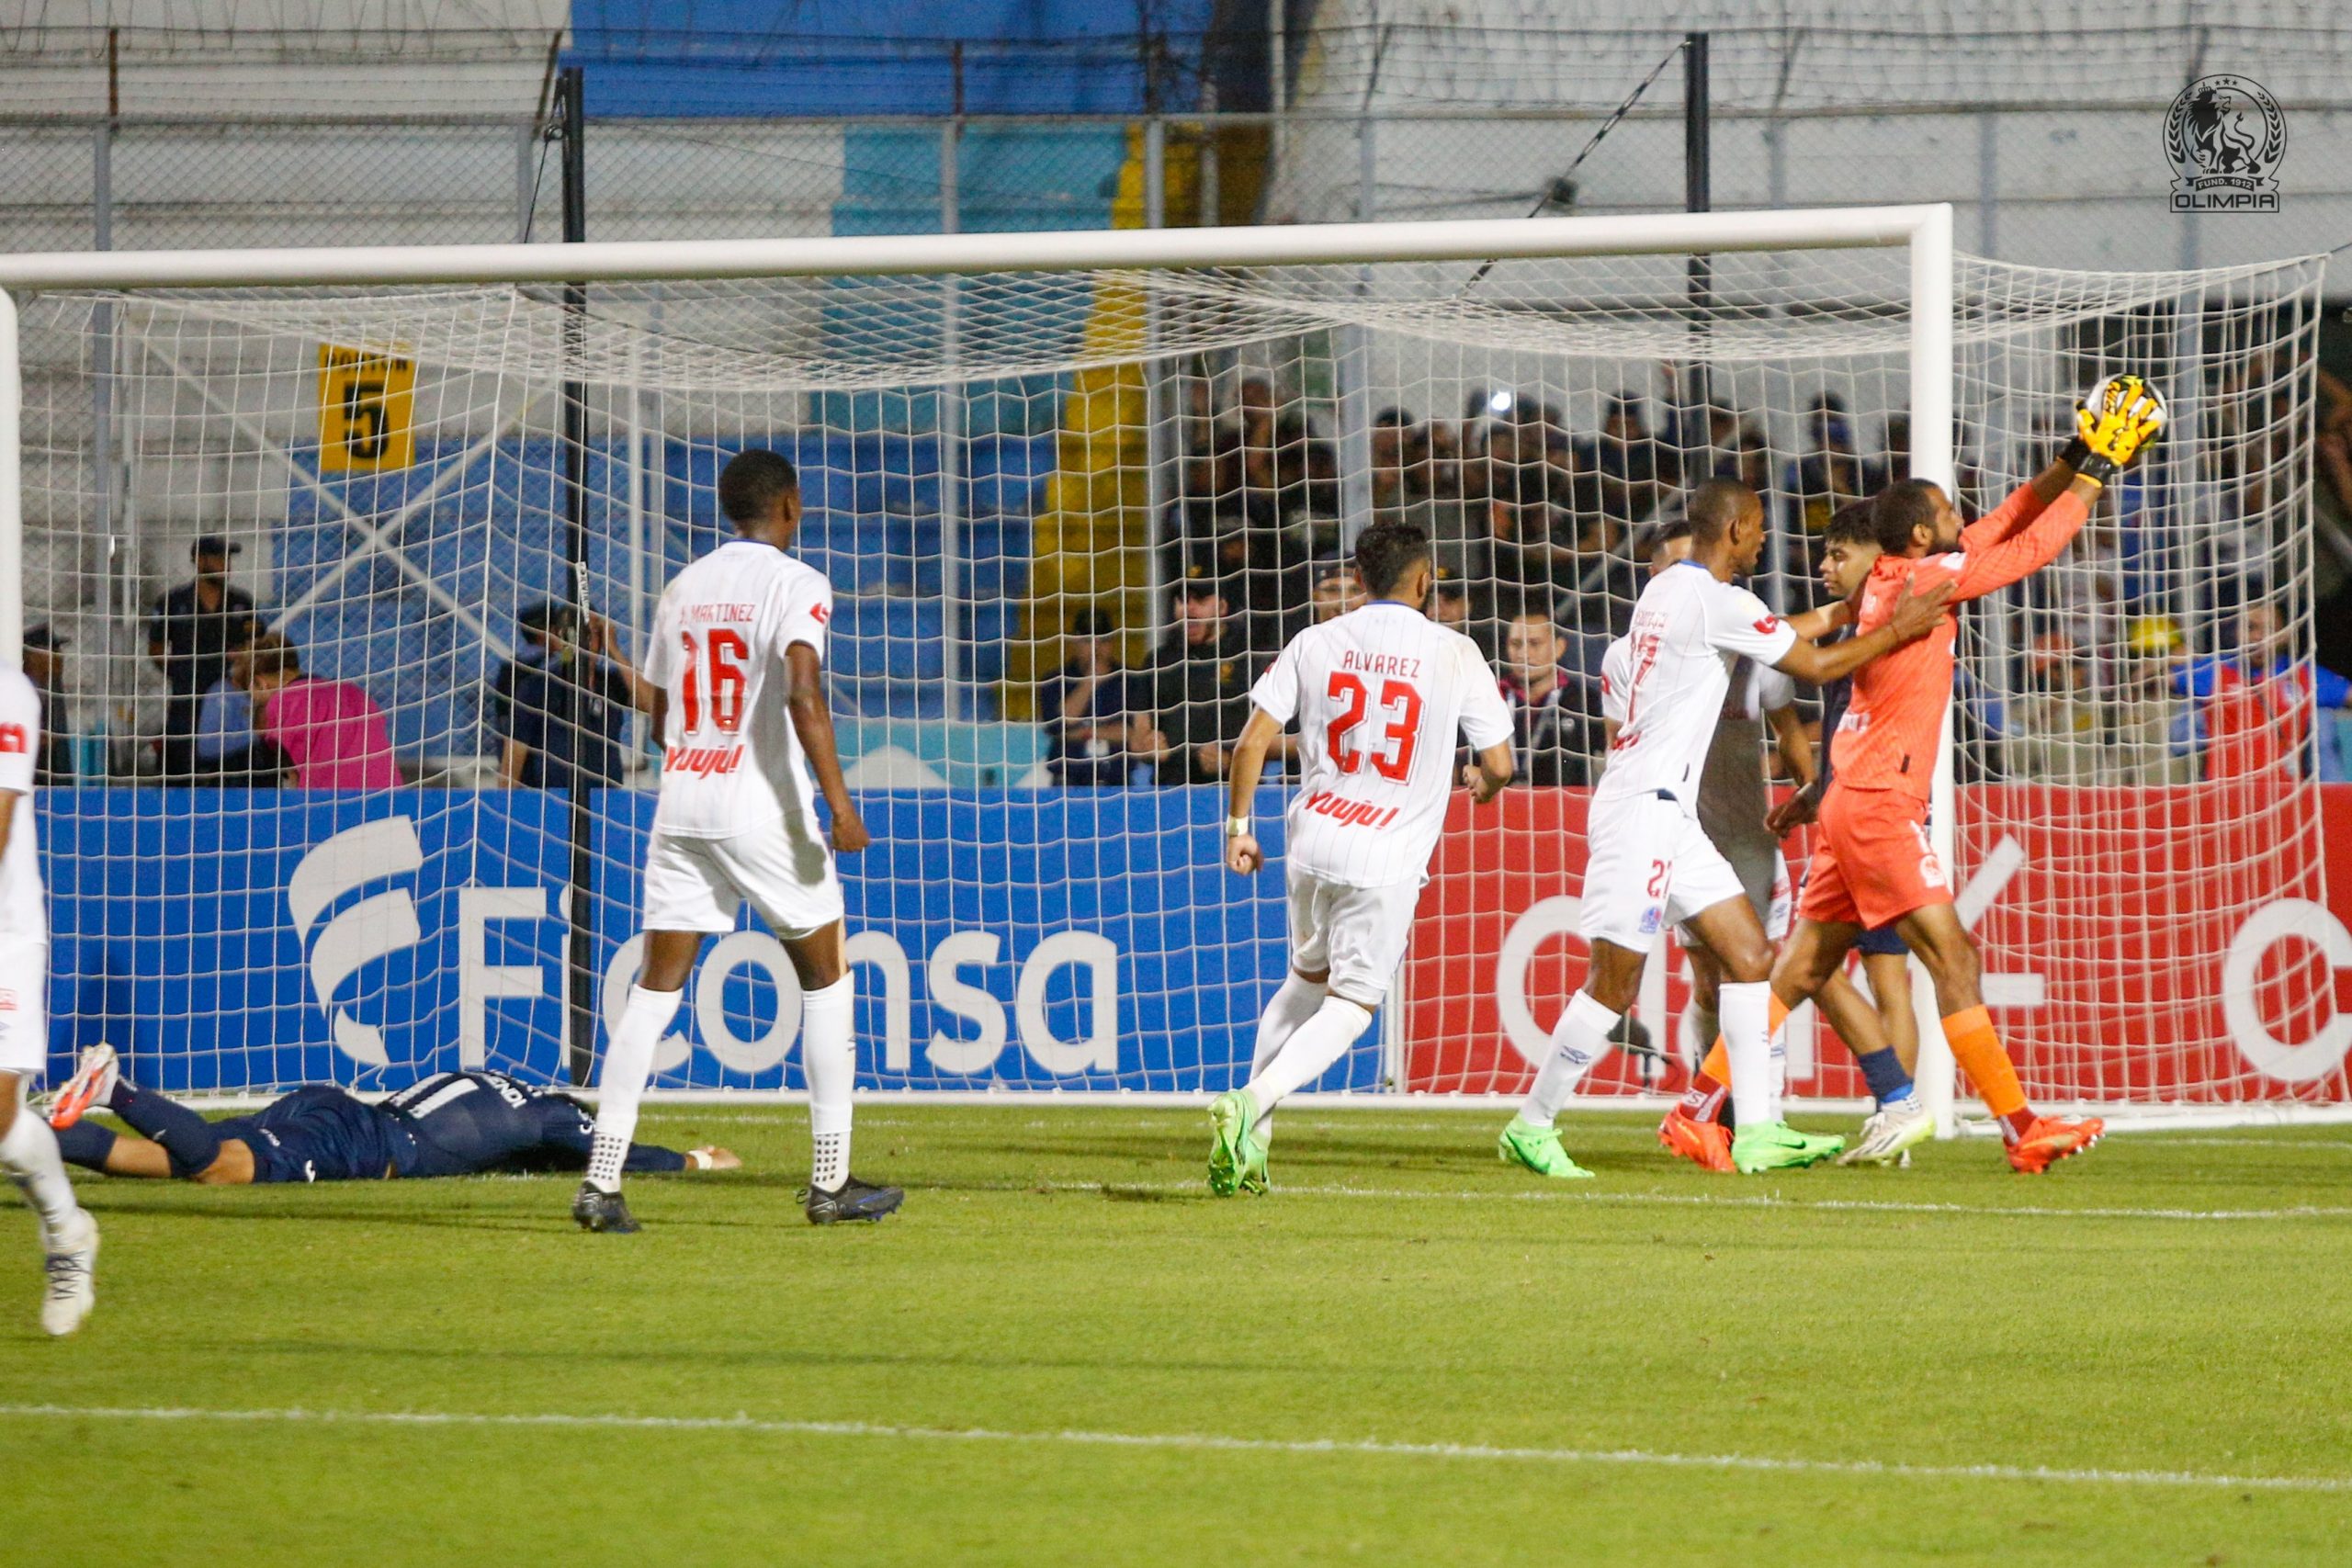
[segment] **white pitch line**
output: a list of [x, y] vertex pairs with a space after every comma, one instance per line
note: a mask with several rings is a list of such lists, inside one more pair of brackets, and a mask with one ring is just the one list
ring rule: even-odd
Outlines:
[[867, 1438], [914, 1441], [1091, 1446], [1146, 1450], [1386, 1457], [1581, 1465], [1611, 1465], [1940, 1480], [2041, 1482], [2076, 1484], [2352, 1494], [2352, 1477], [2237, 1475], [2199, 1472], [2042, 1467], [1999, 1464], [1950, 1465], [1621, 1450], [1582, 1450], [1339, 1438], [1301, 1439], [1251, 1438], [1208, 1434], [1104, 1432], [1082, 1430], [1023, 1431], [728, 1416], [644, 1416], [611, 1415], [207, 1409], [188, 1407], [84, 1407], [52, 1404], [0, 1404], [0, 1417], [26, 1419], [300, 1424], [405, 1427], [738, 1432], [757, 1435]]
[[[1867, 1200], [1790, 1199], [1770, 1194], [1734, 1196], [1547, 1189], [1522, 1190], [1374, 1189], [1338, 1184], [1289, 1186], [1277, 1184], [1272, 1195], [1436, 1201], [1562, 1201], [1594, 1204], [1736, 1208], [1933, 1214], [2217, 1222], [2352, 1217], [2352, 1206], [2298, 1206], [2268, 1209], [2217, 1210], [1985, 1204]], [[1119, 1191], [1183, 1194], [1204, 1191], [1204, 1184], [1106, 1181], [1065, 1183], [1045, 1181], [963, 1188], [967, 1190], [1097, 1194]]]

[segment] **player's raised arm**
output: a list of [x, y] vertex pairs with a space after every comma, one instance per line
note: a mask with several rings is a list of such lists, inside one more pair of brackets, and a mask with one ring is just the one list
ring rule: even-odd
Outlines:
[[1774, 668], [1815, 685], [1834, 682], [1891, 649], [1926, 636], [1939, 621], [1945, 604], [1954, 596], [1951, 581], [1938, 581], [1918, 592], [1908, 580], [1895, 599], [1890, 622], [1871, 631], [1826, 647], [1797, 640], [1771, 662]]

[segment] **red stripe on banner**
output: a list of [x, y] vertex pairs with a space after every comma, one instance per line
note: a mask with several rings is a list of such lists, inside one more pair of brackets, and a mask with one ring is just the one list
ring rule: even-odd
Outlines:
[[[2316, 822], [2307, 797], [2277, 782], [2233, 780], [2180, 788], [2082, 789], [1996, 784], [1961, 792], [1960, 889], [1990, 899], [1976, 925], [1994, 1015], [2031, 1092], [2046, 1100], [2352, 1101], [2344, 1062], [2352, 1039], [2352, 784], [2319, 787]], [[1434, 1092], [1519, 1092], [1529, 1083], [1546, 1032], [1585, 970], [1586, 947], [1574, 932], [1586, 859], [1586, 791], [1513, 790], [1485, 809], [1456, 796], [1422, 897], [1407, 976], [1407, 1087]], [[1863, 1092], [1849, 1052], [1825, 1026], [1805, 1022], [1792, 1042], [1792, 1087], [1805, 1095], [1850, 1096]], [[1617, 1051], [1587, 1076], [1582, 1091], [1600, 1095], [1681, 1086], [1680, 1069], [1645, 1085], [1633, 1058]], [[1685, 956], [1668, 948], [1667, 1017], [1644, 1021], [1671, 1056], [1675, 1023], [1689, 994]], [[1810, 846], [1801, 833], [1784, 847], [1797, 877]]]

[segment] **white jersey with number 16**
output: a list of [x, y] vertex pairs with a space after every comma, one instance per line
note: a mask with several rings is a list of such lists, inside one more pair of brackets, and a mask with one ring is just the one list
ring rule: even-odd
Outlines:
[[1370, 887], [1423, 881], [1454, 784], [1456, 729], [1478, 750], [1510, 740], [1514, 730], [1494, 674], [1475, 643], [1402, 603], [1379, 601], [1298, 633], [1252, 690], [1254, 705], [1280, 723], [1298, 720], [1301, 783], [1286, 814], [1286, 856], [1292, 867], [1350, 886]]
[[786, 710], [786, 649], [805, 642], [822, 658], [833, 598], [824, 574], [766, 544], [737, 538], [688, 565], [663, 591], [642, 671], [668, 697], [655, 828], [674, 837], [725, 839], [791, 816], [801, 822], [805, 839], [820, 840], [809, 766]]

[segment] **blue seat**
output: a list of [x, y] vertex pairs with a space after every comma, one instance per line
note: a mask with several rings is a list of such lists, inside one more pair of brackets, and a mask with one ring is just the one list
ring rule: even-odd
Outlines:
[[863, 678], [884, 677], [903, 681], [940, 681], [944, 670], [943, 615], [938, 601], [868, 597], [837, 599], [834, 625], [835, 667], [849, 676]]
[[976, 517], [967, 524], [963, 533], [967, 562], [963, 583], [967, 595], [976, 600], [1026, 596], [1031, 558], [1031, 524], [1027, 518]]
[[978, 601], [967, 606], [963, 639], [967, 652], [964, 666], [970, 682], [991, 687], [1004, 679], [1007, 652], [1018, 627], [1019, 605], [1003, 600]]

